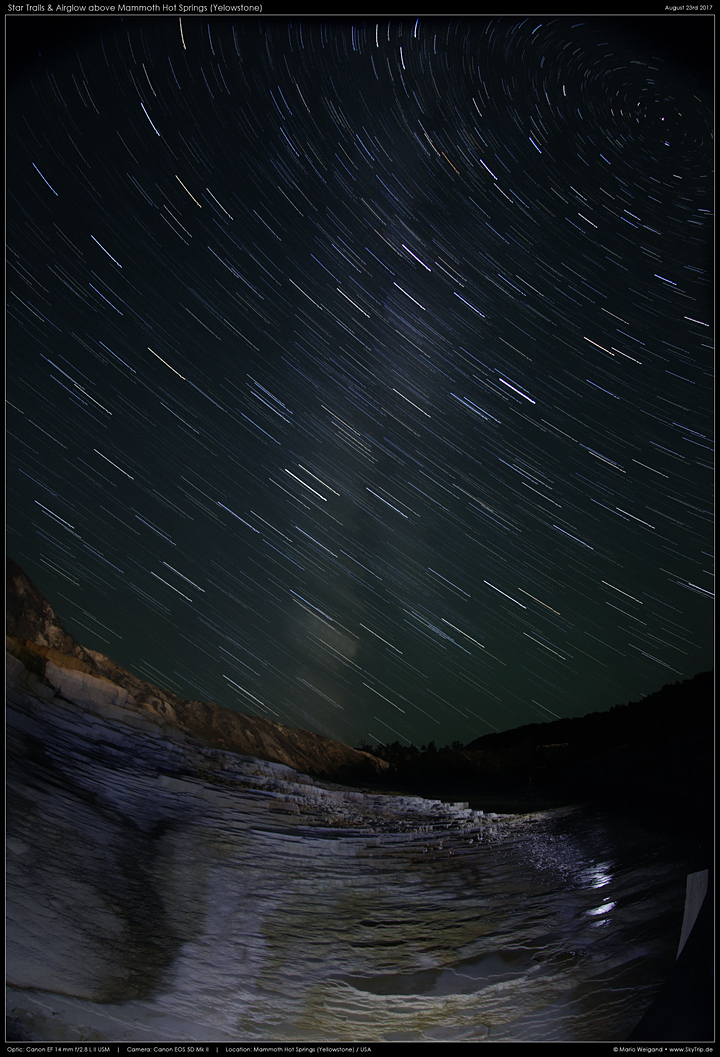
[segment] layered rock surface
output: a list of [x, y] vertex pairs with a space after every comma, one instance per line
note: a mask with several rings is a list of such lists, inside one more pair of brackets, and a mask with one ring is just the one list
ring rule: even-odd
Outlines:
[[625, 1037], [649, 1004], [675, 955], [682, 916], [685, 870], [632, 843], [631, 865], [621, 865], [603, 824], [563, 832], [564, 816], [483, 814], [461, 803], [373, 793], [310, 777], [296, 761], [309, 760], [316, 774], [338, 774], [354, 760], [339, 743], [169, 695], [74, 642], [39, 594], [15, 574], [12, 590], [28, 602], [29, 614], [11, 604], [7, 643], [7, 1003], [9, 1040], [86, 1042], [391, 1041], [594, 1040]]
[[273, 761], [336, 781], [371, 780], [389, 768], [385, 761], [326, 737], [258, 717], [252, 717], [212, 703], [185, 700], [172, 693], [142, 680], [99, 652], [83, 648], [66, 630], [52, 607], [19, 566], [8, 558], [6, 563], [7, 585], [6, 618], [7, 649], [40, 675], [44, 674], [43, 659], [58, 667], [109, 681], [128, 692], [126, 697], [144, 712], [155, 715], [211, 745]]
[[542, 831], [543, 816], [497, 816], [418, 797], [387, 796], [322, 784], [288, 766], [212, 747], [136, 703], [124, 687], [46, 659], [43, 675], [7, 653], [7, 1003], [10, 1039], [66, 1041], [280, 1041], [588, 1039], [623, 1036], [639, 1020], [674, 957], [682, 914], [684, 874], [654, 860], [615, 875], [603, 845], [599, 866], [573, 839]]
[[[127, 689], [83, 670], [55, 664], [51, 655], [10, 637], [6, 663], [8, 746], [7, 815], [7, 976], [15, 1037], [74, 1039], [203, 1038], [228, 1037], [224, 1024], [205, 1012], [199, 1026], [192, 1014], [192, 987], [211, 992], [224, 974], [237, 983], [251, 977], [263, 961], [268, 911], [304, 884], [334, 887], [354, 887], [345, 873], [347, 860], [362, 856], [382, 840], [418, 842], [448, 832], [496, 836], [503, 819], [438, 801], [370, 794], [348, 788], [323, 786], [290, 766], [212, 747], [137, 701]], [[133, 1024], [108, 1015], [106, 1008], [148, 1001], [173, 973], [191, 973], [165, 1008], [152, 1016], [132, 1005]], [[383, 877], [350, 898], [372, 915], [382, 900]], [[221, 968], [212, 949], [219, 928], [225, 942], [231, 932], [238, 963]], [[203, 950], [200, 968], [181, 952], [196, 942]], [[83, 1029], [71, 1027], [78, 1002], [84, 1003]], [[211, 891], [232, 902], [225, 907], [214, 904]], [[48, 1023], [41, 1010], [51, 1008], [60, 1019]]]

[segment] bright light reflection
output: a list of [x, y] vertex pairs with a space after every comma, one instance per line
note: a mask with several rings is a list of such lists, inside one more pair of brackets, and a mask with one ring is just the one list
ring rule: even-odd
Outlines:
[[596, 908], [590, 909], [586, 912], [589, 915], [602, 915], [607, 913], [612, 910], [616, 906], [616, 902], [610, 902]]
[[610, 861], [596, 864], [583, 871], [581, 876], [583, 881], [591, 888], [597, 889], [605, 886], [611, 882], [613, 878]]

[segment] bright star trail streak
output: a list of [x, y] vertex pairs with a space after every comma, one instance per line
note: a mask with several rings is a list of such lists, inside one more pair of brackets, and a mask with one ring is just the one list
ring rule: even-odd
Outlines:
[[[132, 670], [149, 658], [155, 680], [185, 698], [202, 698], [357, 744], [380, 735], [414, 743], [468, 741], [488, 731], [611, 708], [713, 667], [713, 162], [711, 92], [655, 33], [628, 35], [622, 20], [584, 18], [244, 18], [183, 16], [7, 21], [9, 57], [43, 25], [46, 36], [11, 73], [8, 87], [7, 548], [56, 607], [75, 638]], [[706, 20], [672, 20], [691, 34], [713, 34]]]

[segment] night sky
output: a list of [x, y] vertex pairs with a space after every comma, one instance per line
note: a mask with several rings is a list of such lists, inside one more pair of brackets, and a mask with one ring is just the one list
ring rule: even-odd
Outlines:
[[210, 701], [346, 741], [464, 742], [492, 731], [610, 708], [713, 667], [712, 75], [702, 66], [713, 21], [568, 19], [242, 19], [187, 17], [9, 20], [8, 184], [7, 551], [41, 588], [77, 640], [184, 698]]

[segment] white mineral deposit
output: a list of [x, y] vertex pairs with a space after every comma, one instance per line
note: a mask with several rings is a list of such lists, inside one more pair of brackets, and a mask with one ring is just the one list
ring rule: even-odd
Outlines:
[[586, 1040], [625, 1037], [648, 1006], [674, 956], [682, 915], [683, 873], [656, 859], [648, 847], [636, 846], [630, 859], [601, 858], [610, 843], [599, 822], [574, 827], [575, 810], [509, 816], [419, 797], [381, 794], [319, 782], [288, 766], [210, 746], [138, 702], [128, 690], [104, 678], [64, 667], [10, 638], [7, 659], [8, 723], [8, 1012], [17, 1032], [35, 1040], [129, 1041]]

